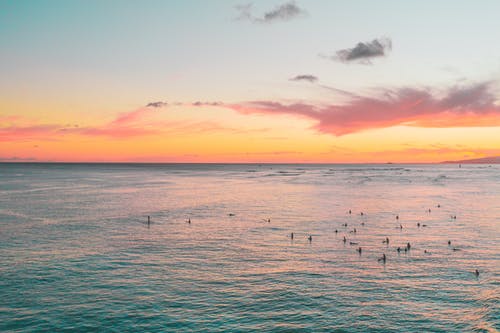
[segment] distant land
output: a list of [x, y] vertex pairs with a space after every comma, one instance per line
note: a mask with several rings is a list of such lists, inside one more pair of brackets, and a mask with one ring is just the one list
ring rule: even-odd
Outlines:
[[462, 160], [454, 161], [445, 161], [441, 163], [448, 163], [473, 164], [500, 164], [500, 156], [494, 156], [490, 157], [487, 157], [475, 159]]

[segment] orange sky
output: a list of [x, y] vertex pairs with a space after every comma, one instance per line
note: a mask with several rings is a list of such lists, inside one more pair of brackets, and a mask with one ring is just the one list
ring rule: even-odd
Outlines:
[[147, 162], [308, 162], [331, 163], [352, 162], [356, 163], [371, 162], [377, 163], [394, 162], [434, 162], [491, 156], [500, 154], [499, 127], [465, 127], [437, 128], [398, 125], [387, 127], [361, 130], [350, 134], [338, 135], [326, 133], [317, 129], [317, 121], [301, 116], [282, 114], [241, 113], [224, 106], [201, 106], [177, 105], [157, 108], [153, 107], [142, 107], [132, 111], [120, 113], [103, 123], [71, 123], [63, 124], [35, 121], [25, 117], [3, 116], [0, 132], [1, 158], [5, 161], [72, 161]]
[[0, 161], [171, 162], [299, 162], [335, 163], [438, 162], [500, 155], [500, 28], [498, 21], [499, 3], [491, 2], [478, 6], [474, 3], [434, 2], [407, 2], [379, 1], [368, 10], [361, 3], [336, 1], [312, 2], [262, 1], [243, 8], [228, 0], [211, 2], [187, 1], [140, 4], [131, 0], [124, 5], [91, 0], [83, 2], [1, 2], [0, 10]]

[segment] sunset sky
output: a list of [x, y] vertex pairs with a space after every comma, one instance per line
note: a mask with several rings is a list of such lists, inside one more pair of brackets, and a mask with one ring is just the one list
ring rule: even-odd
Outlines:
[[377, 162], [434, 162], [500, 155], [500, 1], [275, 1], [89, 1], [0, 1], [0, 161], [181, 162], [318, 162], [322, 163]]

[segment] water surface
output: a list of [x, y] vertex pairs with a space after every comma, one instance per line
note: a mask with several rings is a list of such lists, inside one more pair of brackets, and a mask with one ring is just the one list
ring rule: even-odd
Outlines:
[[[245, 332], [252, 331], [299, 332], [497, 332], [500, 328], [500, 166], [475, 165], [338, 165], [232, 165], [0, 164], [0, 331], [18, 332], [35, 331], [186, 332]], [[408, 241], [412, 246], [408, 253], [397, 253], [396, 248], [405, 246]], [[385, 265], [376, 260], [384, 253], [388, 256]], [[388, 246], [381, 242], [387, 237], [391, 240]], [[360, 245], [363, 249], [361, 256], [355, 251]], [[478, 278], [473, 273], [476, 268], [481, 272]], [[147, 225], [148, 214], [153, 222]]]

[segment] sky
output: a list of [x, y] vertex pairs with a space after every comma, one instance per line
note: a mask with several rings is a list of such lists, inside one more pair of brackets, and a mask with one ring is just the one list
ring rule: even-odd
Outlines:
[[237, 162], [338, 163], [433, 162], [500, 156], [500, 1], [388, 1], [280, 0], [252, 1], [193, 0], [173, 1], [80, 0], [66, 1], [0, 1], [0, 161], [129, 162]]

